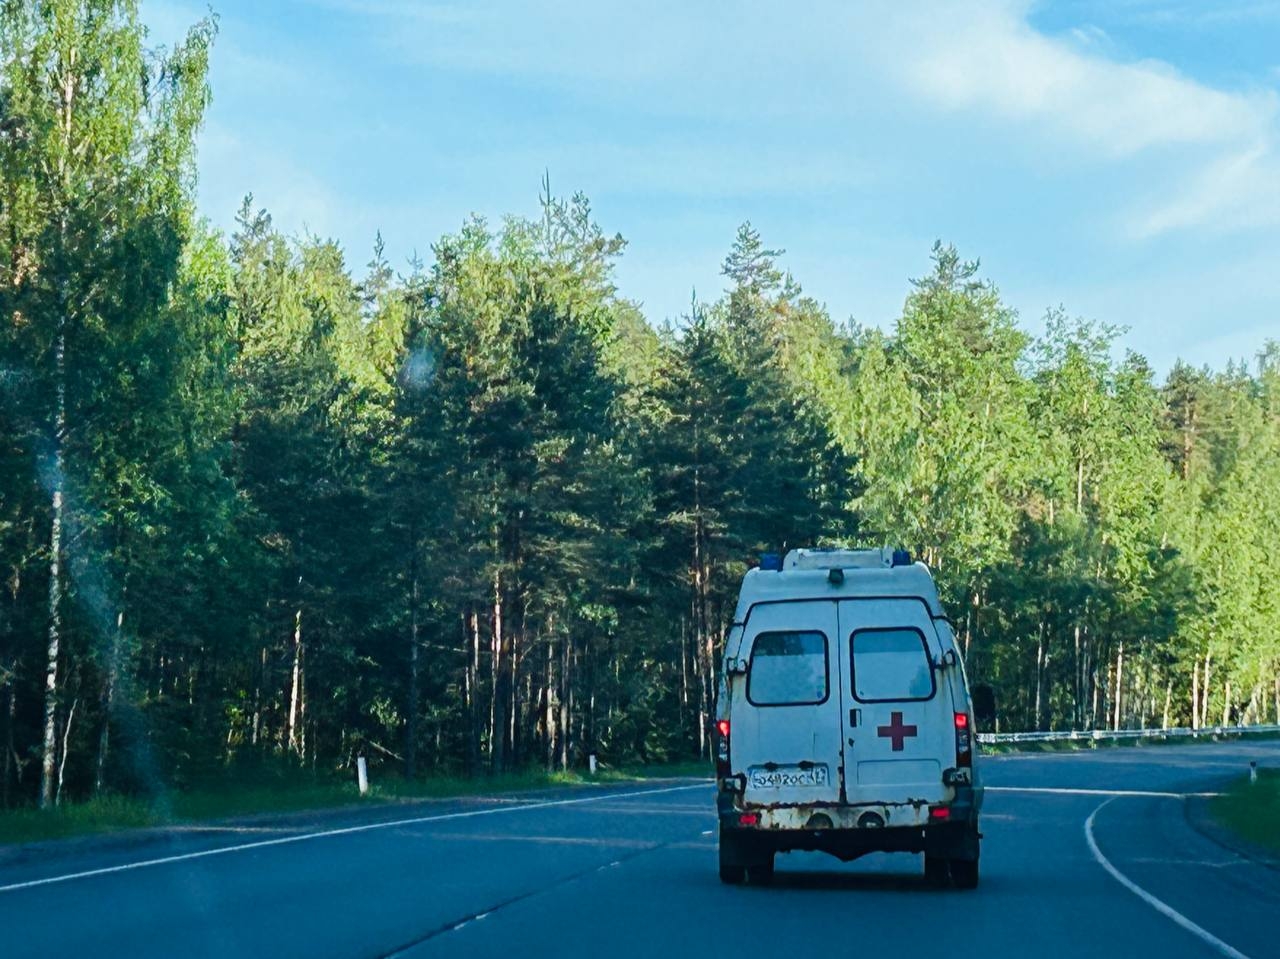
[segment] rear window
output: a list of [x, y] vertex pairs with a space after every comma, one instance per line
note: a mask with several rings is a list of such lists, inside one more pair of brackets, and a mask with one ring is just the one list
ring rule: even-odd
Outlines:
[[934, 671], [923, 632], [913, 628], [857, 630], [851, 635], [853, 685], [856, 698], [863, 702], [877, 702], [927, 700], [935, 695]]
[[753, 643], [748, 675], [747, 700], [756, 706], [814, 705], [825, 702], [828, 696], [827, 638], [822, 632], [771, 632], [759, 634]]

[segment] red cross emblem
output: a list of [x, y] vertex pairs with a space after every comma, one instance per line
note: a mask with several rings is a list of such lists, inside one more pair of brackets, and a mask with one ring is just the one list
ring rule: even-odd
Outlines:
[[905, 738], [917, 736], [918, 730], [916, 725], [904, 725], [903, 720], [903, 712], [894, 710], [891, 714], [891, 723], [886, 726], [877, 726], [878, 737], [892, 739], [892, 751], [903, 751]]

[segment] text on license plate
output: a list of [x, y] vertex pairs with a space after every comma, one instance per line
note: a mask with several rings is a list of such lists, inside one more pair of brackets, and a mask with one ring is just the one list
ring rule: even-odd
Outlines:
[[796, 765], [786, 765], [768, 769], [764, 767], [752, 767], [748, 770], [752, 787], [757, 788], [801, 787], [820, 787], [828, 784], [828, 767], [824, 765], [814, 765], [806, 768]]

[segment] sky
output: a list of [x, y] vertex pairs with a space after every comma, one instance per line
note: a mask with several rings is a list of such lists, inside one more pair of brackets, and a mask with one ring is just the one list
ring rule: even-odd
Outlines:
[[[392, 264], [401, 268], [474, 212], [497, 224], [505, 214], [534, 215], [544, 171], [556, 194], [586, 193], [602, 226], [628, 239], [616, 283], [655, 323], [687, 313], [692, 297], [715, 299], [725, 286], [719, 268], [739, 223], [749, 219], [806, 292], [827, 305], [833, 319], [892, 328], [913, 277], [927, 274], [933, 241], [952, 242], [990, 278], [1033, 333], [1050, 307], [1128, 329], [1122, 341], [1164, 372], [1179, 358], [1198, 366], [1252, 359], [1268, 337], [1280, 339], [1280, 0], [1103, 0], [940, 2], [698, 0], [517, 2], [409, 0], [211, 0], [220, 28], [212, 63], [213, 102], [200, 142], [199, 209], [215, 226], [229, 231], [246, 192], [288, 233], [337, 239], [360, 274], [380, 230]], [[170, 44], [211, 8], [189, 0], [142, 0], [142, 14], [155, 44]]]

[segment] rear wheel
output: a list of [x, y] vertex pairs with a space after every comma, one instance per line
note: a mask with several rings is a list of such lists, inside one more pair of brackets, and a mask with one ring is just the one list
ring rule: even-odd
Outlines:
[[969, 890], [976, 888], [979, 882], [979, 860], [977, 858], [970, 860], [955, 859], [950, 861], [950, 870], [951, 876], [957, 888]]
[[947, 886], [950, 875], [949, 863], [947, 859], [926, 854], [924, 858], [924, 872], [926, 882], [933, 887], [940, 888]]
[[766, 858], [757, 861], [746, 867], [747, 879], [751, 885], [768, 885], [772, 883], [774, 878], [774, 854], [769, 853]]
[[746, 869], [742, 862], [740, 847], [740, 841], [735, 837], [727, 834], [722, 830], [719, 837], [718, 849], [719, 857], [719, 876], [722, 883], [733, 885], [738, 885], [743, 883], [746, 877]]

